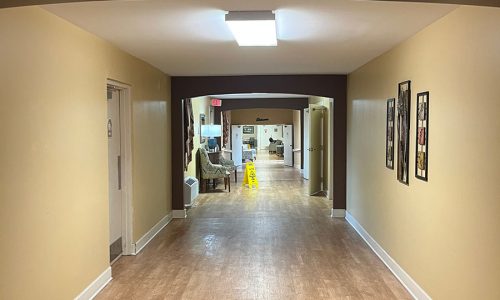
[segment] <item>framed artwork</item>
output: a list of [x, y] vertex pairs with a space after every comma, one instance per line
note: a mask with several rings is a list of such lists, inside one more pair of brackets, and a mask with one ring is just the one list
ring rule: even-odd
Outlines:
[[398, 84], [398, 88], [397, 115], [397, 131], [398, 135], [397, 148], [398, 155], [397, 160], [397, 180], [407, 185], [409, 184], [409, 142], [410, 120], [411, 89], [411, 81], [405, 81]]
[[228, 147], [230, 132], [230, 126], [231, 128], [230, 121], [230, 117], [228, 111], [224, 111], [222, 112], [223, 128], [223, 145], [224, 147]]
[[417, 94], [417, 107], [416, 130], [416, 141], [415, 174], [416, 178], [424, 181], [428, 181], [428, 153], [429, 117], [429, 92], [423, 92]]
[[387, 100], [386, 117], [386, 167], [392, 170], [394, 169], [394, 133], [395, 99], [393, 98]]
[[254, 126], [243, 126], [243, 134], [254, 134]]
[[205, 143], [206, 139], [206, 138], [201, 135], [201, 129], [202, 125], [205, 125], [206, 121], [206, 115], [202, 113], [201, 113], [199, 117], [199, 130], [200, 140], [200, 144], [201, 144]]

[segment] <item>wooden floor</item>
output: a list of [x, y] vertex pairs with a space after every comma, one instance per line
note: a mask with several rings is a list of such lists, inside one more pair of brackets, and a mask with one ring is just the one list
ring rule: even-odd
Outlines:
[[256, 191], [241, 187], [241, 173], [237, 185], [233, 180], [231, 193], [221, 191], [199, 195], [197, 206], [188, 211], [188, 219], [175, 219], [137, 256], [123, 257], [113, 265], [113, 280], [95, 299], [412, 299], [407, 292], [392, 274], [349, 225], [342, 219], [330, 219], [331, 202], [325, 198], [307, 196], [307, 182], [302, 180], [298, 170], [283, 166], [283, 160], [274, 160], [264, 152], [257, 155], [256, 168], [260, 186]]

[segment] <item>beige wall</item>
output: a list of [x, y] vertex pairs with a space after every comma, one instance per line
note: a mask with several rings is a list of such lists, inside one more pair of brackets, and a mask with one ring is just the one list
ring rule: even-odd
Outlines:
[[[194, 121], [195, 131], [194, 141], [193, 143], [194, 145], [192, 153], [192, 161], [188, 165], [188, 170], [184, 172], [184, 177], [189, 176], [196, 177], [196, 154], [201, 145], [200, 142], [200, 114], [205, 114], [205, 124], [212, 124], [214, 120], [210, 120], [209, 110], [211, 101], [210, 97], [205, 96], [201, 97], [192, 98], [192, 104]], [[205, 142], [203, 145], [207, 144]]]
[[[324, 172], [323, 177], [323, 186], [327, 189], [329, 189], [329, 179], [331, 175], [333, 168], [329, 166], [330, 162], [331, 152], [330, 141], [330, 137], [334, 138], [333, 137], [333, 129], [330, 125], [329, 117], [331, 108], [330, 107], [330, 98], [314, 96], [309, 97], [309, 104], [314, 104], [321, 105], [326, 108], [323, 115], [323, 146], [325, 151], [323, 151], [323, 168]], [[332, 193], [329, 194], [332, 196]]]
[[294, 110], [293, 113], [293, 123], [294, 139], [294, 143], [293, 148], [296, 149], [300, 149], [302, 150], [300, 151], [295, 151], [294, 154], [294, 167], [299, 168], [300, 170], [301, 162], [301, 152], [304, 149], [301, 149], [301, 119], [300, 120], [301, 111], [299, 110]]
[[[248, 124], [261, 125], [286, 124], [293, 124], [293, 110], [287, 109], [265, 109], [260, 108], [256, 109], [251, 109], [231, 110], [231, 120], [233, 125], [244, 125]], [[268, 121], [264, 121], [256, 122], [256, 118], [268, 118]]]
[[[377, 241], [433, 299], [500, 299], [500, 186], [499, 182], [500, 154], [499, 84], [500, 74], [500, 9], [471, 7], [460, 7], [402, 44], [351, 74], [348, 81], [348, 180], [347, 184], [348, 210]], [[396, 180], [396, 171], [385, 168], [385, 120], [386, 98], [397, 97], [397, 83], [406, 80], [412, 80], [410, 147], [410, 176], [409, 187]], [[416, 92], [430, 91], [429, 182], [424, 182], [414, 178]]]
[[170, 127], [169, 78], [159, 71], [121, 51], [104, 41], [39, 8], [0, 9], [0, 135], [2, 142], [0, 149], [0, 238], [3, 244], [0, 251], [0, 299], [71, 299], [76, 296], [109, 266], [108, 239], [108, 198], [106, 112], [106, 79], [111, 78], [131, 85], [133, 104], [133, 227], [135, 241], [170, 211]]

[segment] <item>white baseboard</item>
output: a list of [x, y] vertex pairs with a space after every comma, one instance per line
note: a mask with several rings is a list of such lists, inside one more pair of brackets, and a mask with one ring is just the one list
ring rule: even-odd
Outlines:
[[182, 219], [187, 217], [187, 213], [186, 209], [182, 210], [174, 210], [172, 211], [173, 215], [173, 218], [180, 219], [178, 218], [182, 218]]
[[408, 291], [412, 295], [414, 299], [421, 300], [431, 300], [431, 298], [404, 270], [369, 234], [353, 216], [347, 212], [345, 218], [350, 225], [354, 228], [375, 253], [384, 263]]
[[135, 250], [133, 254], [133, 255], [137, 255], [158, 233], [172, 220], [173, 216], [172, 212], [171, 212], [164, 217], [155, 225], [143, 236], [135, 243]]
[[344, 218], [346, 215], [346, 210], [344, 209], [333, 209], [332, 207], [331, 213], [331, 217], [334, 218]]
[[109, 267], [101, 274], [88, 286], [77, 296], [76, 295], [75, 300], [89, 300], [94, 298], [112, 279], [112, 276], [111, 267]]

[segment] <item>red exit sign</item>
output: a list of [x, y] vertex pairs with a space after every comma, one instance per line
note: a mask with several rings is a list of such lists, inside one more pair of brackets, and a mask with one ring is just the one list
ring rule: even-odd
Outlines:
[[220, 99], [212, 99], [211, 101], [211, 105], [215, 107], [216, 106], [220, 107], [222, 104], [222, 100]]

